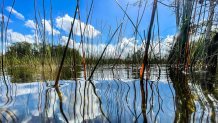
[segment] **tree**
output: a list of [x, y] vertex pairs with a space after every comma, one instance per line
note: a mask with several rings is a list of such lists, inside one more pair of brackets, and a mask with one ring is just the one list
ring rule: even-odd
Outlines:
[[30, 43], [24, 42], [19, 42], [12, 44], [12, 47], [11, 45], [6, 53], [6, 56], [15, 56], [19, 58], [23, 58], [24, 57], [32, 54], [32, 48]]

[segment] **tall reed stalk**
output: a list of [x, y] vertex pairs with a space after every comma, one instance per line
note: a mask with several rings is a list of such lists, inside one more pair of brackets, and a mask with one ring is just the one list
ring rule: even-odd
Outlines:
[[74, 19], [72, 23], [71, 21], [71, 26], [70, 31], [68, 37], [67, 43], [64, 50], [63, 57], [62, 57], [60, 65], [58, 71], [55, 81], [55, 85], [53, 86], [58, 87], [59, 80], [62, 68], [63, 68], [63, 66], [66, 55], [70, 40], [73, 33], [73, 27], [75, 22], [76, 14], [77, 16], [77, 11], [79, 7], [79, 0], [77, 0], [77, 2], [74, 14]]
[[147, 38], [146, 46], [145, 51], [143, 62], [140, 70], [140, 82], [143, 83], [144, 73], [146, 67], [148, 70], [148, 54], [151, 38], [151, 34], [154, 21], [156, 11], [157, 7], [157, 0], [154, 0], [153, 4], [152, 15], [151, 13], [151, 18], [148, 31]]

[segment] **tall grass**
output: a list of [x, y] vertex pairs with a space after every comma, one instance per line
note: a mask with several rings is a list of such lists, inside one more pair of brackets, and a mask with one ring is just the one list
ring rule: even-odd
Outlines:
[[[216, 31], [212, 30], [211, 26], [215, 26], [216, 22], [214, 17], [215, 17], [214, 13], [216, 12], [215, 7], [216, 9], [217, 3], [213, 0], [208, 2], [206, 1], [200, 3], [197, 1], [185, 1], [181, 2], [177, 1], [176, 6], [177, 12], [176, 10], [177, 24], [179, 33], [175, 39], [175, 44], [170, 52], [169, 59], [168, 58], [169, 63], [176, 67], [182, 69], [187, 71], [185, 72], [191, 71], [197, 67], [197, 63], [201, 62], [201, 64], [205, 67], [200, 67], [205, 70], [206, 70], [207, 66], [211, 66], [211, 64], [208, 60], [208, 57], [211, 57], [212, 54], [207, 53], [213, 49], [208, 48], [213, 45], [214, 45], [213, 37], [213, 33], [217, 33]], [[213, 56], [215, 57], [217, 53], [213, 51]], [[183, 68], [180, 68], [182, 64]]]
[[[205, 1], [199, 4], [198, 0], [194, 1], [183, 0], [183, 1], [175, 0], [173, 5], [168, 5], [163, 2], [155, 0], [153, 1], [150, 21], [148, 27], [148, 31], [140, 31], [139, 28], [144, 27], [141, 23], [146, 12], [148, 1], [139, 0], [137, 3], [137, 12], [136, 21], [135, 23], [128, 12], [129, 2], [125, 8], [116, 0], [114, 1], [118, 6], [124, 15], [120, 23], [118, 23], [116, 29], [112, 35], [108, 35], [109, 40], [97, 59], [93, 55], [93, 46], [90, 50], [85, 46], [89, 43], [93, 44], [93, 37], [90, 39], [85, 36], [88, 24], [92, 19], [92, 15], [94, 4], [94, 0], [91, 0], [90, 6], [87, 12], [85, 27], [82, 27], [81, 20], [80, 5], [80, 1], [77, 0], [76, 8], [73, 17], [74, 19], [78, 18], [80, 25], [79, 23], [80, 38], [79, 38], [81, 46], [79, 50], [82, 50], [82, 58], [83, 74], [85, 81], [88, 75], [88, 80], [92, 79], [93, 75], [101, 61], [104, 61], [105, 53], [112, 40], [117, 40], [117, 43], [115, 55], [112, 59], [117, 59], [113, 62], [112, 69], [113, 71], [116, 65], [122, 62], [121, 58], [128, 44], [120, 50], [118, 45], [122, 42], [123, 34], [126, 30], [125, 23], [129, 22], [133, 28], [133, 36], [135, 40], [134, 45], [134, 54], [138, 53], [136, 47], [140, 46], [136, 42], [137, 40], [141, 41], [141, 49], [143, 49], [143, 54], [139, 57], [134, 55], [132, 59], [132, 70], [136, 65], [137, 72], [139, 68], [137, 64], [141, 64], [139, 73], [140, 81], [143, 82], [145, 70], [148, 74], [152, 56], [155, 62], [159, 67], [159, 62], [163, 57], [161, 49], [160, 28], [158, 10], [158, 4], [160, 4], [175, 9], [175, 14], [177, 29], [179, 33], [175, 38], [174, 45], [169, 54], [168, 63], [175, 67], [180, 68], [181, 64], [183, 69], [187, 72], [199, 64], [199, 61], [206, 66], [210, 66], [210, 60], [216, 57], [217, 51], [214, 51], [212, 55], [207, 52], [213, 43], [212, 38], [217, 32], [212, 32], [211, 30], [214, 23], [214, 18], [216, 11], [216, 7], [217, 3], [213, 0], [209, 2]], [[42, 0], [42, 11], [39, 11], [36, 0], [34, 0], [35, 36], [35, 41], [37, 45], [41, 39], [42, 42], [41, 62], [43, 68], [47, 61], [52, 72], [52, 67], [53, 60], [57, 62], [59, 61], [52, 58], [55, 54], [54, 47], [55, 43], [53, 21], [53, 10], [52, 1], [50, 0], [50, 6], [51, 36], [51, 42], [47, 41], [46, 27], [45, 23], [46, 17], [46, 9], [45, 0]], [[4, 16], [2, 16], [1, 26], [1, 40], [2, 48], [1, 67], [3, 72], [4, 64], [4, 53], [8, 39], [7, 31], [12, 9], [5, 24]], [[68, 38], [60, 63], [58, 63], [57, 75], [55, 81], [55, 86], [57, 86], [66, 57], [67, 50], [71, 39], [74, 39], [74, 33], [73, 31], [75, 20], [72, 21]], [[73, 49], [72, 54], [72, 69], [76, 72], [76, 57]], [[157, 56], [154, 51], [157, 45], [159, 48], [159, 55]], [[2, 7], [2, 15], [4, 14], [4, 0], [3, 0]], [[48, 44], [52, 44], [49, 50], [45, 49]], [[193, 36], [197, 36], [200, 35], [200, 39], [193, 39]], [[158, 39], [158, 43], [154, 45], [154, 39]], [[12, 8], [15, 6], [15, 0], [12, 1]], [[204, 22], [200, 22], [206, 18], [209, 18]], [[73, 48], [75, 48], [75, 42], [73, 42]], [[51, 61], [46, 60], [47, 56]], [[87, 70], [87, 65], [91, 66]], [[44, 21], [40, 22], [43, 17]], [[101, 43], [103, 39], [99, 39]], [[73, 78], [77, 78], [75, 74]], [[115, 35], [118, 33], [117, 38]], [[38, 61], [34, 63], [38, 64]], [[87, 63], [87, 58], [89, 62]]]
[[[174, 39], [174, 44], [169, 52], [168, 63], [170, 70], [170, 77], [173, 82], [173, 86], [175, 90], [176, 95], [174, 98], [176, 105], [176, 115], [185, 119], [178, 119], [178, 121], [186, 122], [190, 121], [186, 117], [190, 117], [190, 114], [195, 111], [195, 106], [192, 93], [189, 87], [188, 78], [189, 72], [207, 70], [212, 71], [216, 73], [217, 63], [217, 46], [218, 42], [217, 39], [218, 33], [213, 31], [214, 19], [217, 3], [215, 0], [205, 1], [199, 4], [198, 0], [193, 1], [189, 0], [175, 0], [173, 5], [169, 5], [157, 0], [152, 0], [152, 9], [151, 13], [146, 13], [146, 8], [149, 1], [147, 0], [141, 0], [137, 1], [137, 10], [136, 23], [128, 12], [130, 4], [127, 4], [125, 10], [118, 0], [114, 1], [120, 9], [123, 14], [123, 17], [120, 22], [118, 21], [115, 29], [109, 28], [108, 39], [102, 51], [98, 57], [94, 57], [93, 44], [93, 33], [90, 39], [86, 37], [86, 33], [88, 24], [92, 19], [92, 14], [94, 6], [94, 0], [92, 0], [86, 16], [85, 27], [82, 27], [82, 18], [80, 0], [76, 1], [75, 9], [73, 15], [73, 20], [71, 23], [66, 45], [64, 47], [60, 58], [55, 56], [58, 52], [55, 48], [54, 28], [53, 19], [53, 11], [52, 0], [50, 0], [50, 5], [51, 37], [51, 42], [48, 40], [46, 32], [46, 9], [45, 0], [42, 0], [42, 11], [40, 11], [37, 5], [37, 0], [34, 0], [35, 38], [36, 47], [39, 46], [42, 50], [39, 57], [30, 56], [30, 53], [21, 58], [13, 57], [5, 57], [6, 45], [8, 42], [8, 36], [7, 31], [12, 10], [15, 4], [15, 0], [12, 3], [12, 8], [9, 14], [7, 22], [4, 18], [4, 0], [3, 1], [2, 5], [1, 38], [2, 51], [1, 58], [1, 68], [4, 77], [4, 70], [5, 65], [12, 66], [25, 64], [38, 66], [40, 63], [43, 69], [34, 69], [43, 71], [44, 80], [48, 74], [53, 74], [53, 69], [57, 69], [55, 76], [54, 86], [60, 101], [60, 111], [66, 122], [69, 122], [63, 110], [63, 98], [59, 86], [59, 81], [62, 73], [65, 63], [70, 62], [68, 67], [74, 71], [72, 76], [74, 77], [76, 83], [75, 98], [76, 101], [77, 82], [77, 66], [82, 65], [83, 71], [83, 76], [85, 81], [83, 105], [85, 107], [86, 101], [86, 90], [88, 83], [92, 86], [95, 94], [100, 104], [100, 109], [104, 117], [110, 122], [111, 122], [103, 111], [102, 102], [96, 91], [95, 84], [92, 82], [94, 74], [101, 64], [106, 65], [105, 59], [108, 59], [112, 61], [112, 71], [116, 70], [115, 66], [124, 61], [122, 59], [123, 53], [130, 41], [121, 49], [119, 45], [122, 41], [123, 35], [126, 30], [125, 24], [129, 23], [131, 24], [133, 36], [135, 41], [132, 58], [132, 71], [136, 70], [137, 74], [139, 74], [140, 85], [141, 103], [141, 112], [139, 116], [137, 116], [137, 112], [131, 112], [137, 120], [142, 113], [145, 122], [147, 122], [147, 111], [149, 100], [152, 105], [149, 110], [149, 112], [153, 110], [153, 106], [154, 102], [153, 98], [155, 94], [154, 91], [154, 83], [149, 81], [150, 79], [151, 71], [150, 66], [153, 60], [158, 67], [157, 84], [160, 79], [161, 73], [160, 63], [161, 65], [163, 56], [161, 49], [161, 44], [160, 31], [158, 7], [159, 4], [175, 9], [175, 15], [178, 34]], [[79, 49], [82, 53], [82, 62], [77, 64], [77, 59], [79, 58], [76, 53], [75, 42], [73, 42], [73, 50], [70, 50], [70, 61], [67, 55], [71, 39], [75, 39], [74, 29], [76, 18], [80, 22], [79, 26], [80, 36], [78, 36], [80, 43]], [[116, 48], [114, 56], [111, 58], [106, 58], [106, 53], [109, 46], [115, 39], [116, 43]], [[148, 27], [144, 27], [142, 24], [143, 18], [145, 14], [151, 14]], [[158, 87], [156, 87], [159, 107], [155, 117], [155, 121], [157, 120], [157, 116], [161, 109], [161, 100]], [[102, 36], [100, 36], [98, 44], [103, 42]], [[89, 49], [85, 46], [90, 43], [93, 46]], [[159, 54], [155, 54], [155, 50], [158, 45]], [[83, 120], [85, 120], [85, 108], [83, 108]], [[149, 99], [149, 86], [152, 91], [150, 99]], [[140, 41], [141, 48], [139, 49], [139, 45], [136, 40]], [[5, 83], [8, 92], [8, 86], [4, 78]], [[39, 40], [42, 40], [42, 45], [39, 44]], [[138, 55], [137, 54], [139, 50], [143, 50]], [[135, 81], [134, 84], [135, 94], [136, 93]], [[154, 43], [157, 38], [157, 44]], [[50, 68], [51, 71], [45, 71]], [[101, 30], [105, 30], [103, 26]], [[9, 97], [7, 91], [7, 99]], [[208, 18], [205, 23], [205, 18]], [[199, 35], [200, 38], [195, 38]], [[142, 31], [139, 29], [143, 27]], [[31, 74], [32, 70], [28, 72]], [[41, 21], [43, 17], [44, 21]]]

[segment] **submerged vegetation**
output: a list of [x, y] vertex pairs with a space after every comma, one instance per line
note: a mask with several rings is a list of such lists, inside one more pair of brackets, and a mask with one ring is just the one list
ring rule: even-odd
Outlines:
[[[169, 1], [155, 0], [151, 1], [145, 0], [128, 1], [125, 5], [125, 1], [110, 0], [116, 7], [115, 11], [120, 14], [118, 18], [109, 18], [116, 20], [116, 24], [111, 25], [107, 25], [97, 19], [97, 24], [92, 24], [99, 15], [95, 15], [95, 8], [98, 5], [96, 0], [82, 1], [79, 0], [73, 1], [71, 15], [58, 16], [54, 19], [54, 8], [66, 1], [59, 2], [50, 0], [32, 0], [33, 20], [26, 21], [25, 26], [31, 29], [33, 34], [22, 36], [25, 38], [18, 38], [20, 34], [12, 31], [10, 25], [12, 21], [11, 17], [13, 14], [24, 22], [25, 18], [15, 10], [17, 0], [6, 1], [1, 0], [1, 37], [1, 72], [0, 91], [2, 92], [0, 98], [0, 122], [118, 122], [179, 122], [183, 123], [190, 122], [218, 122], [218, 59], [218, 2], [215, 0], [173, 0]], [[163, 8], [172, 13], [175, 21], [174, 34], [170, 40], [163, 39], [165, 32], [162, 28], [167, 25], [161, 25], [165, 18]], [[130, 34], [132, 38], [125, 38], [126, 34]], [[11, 7], [5, 7], [6, 4]], [[9, 12], [5, 13], [5, 9]]]

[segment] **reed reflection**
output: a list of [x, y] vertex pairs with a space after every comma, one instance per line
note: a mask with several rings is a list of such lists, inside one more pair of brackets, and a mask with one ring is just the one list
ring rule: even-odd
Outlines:
[[67, 123], [69, 122], [67, 117], [66, 116], [64, 112], [63, 105], [63, 99], [62, 94], [59, 88], [60, 87], [55, 87], [55, 89], [57, 93], [59, 100], [59, 105], [60, 111], [62, 115]]
[[[6, 82], [10, 85], [8, 89], [8, 96], [12, 97], [7, 105], [4, 104], [8, 101], [6, 94], [6, 86], [3, 82], [1, 83], [2, 95], [0, 102], [1, 109], [9, 111], [17, 117], [17, 122], [95, 122], [119, 122], [123, 123], [140, 122], [181, 122], [185, 122], [190, 120], [195, 121], [216, 121], [217, 111], [214, 95], [215, 91], [214, 87], [209, 84], [208, 85], [202, 84], [205, 82], [203, 78], [194, 84], [189, 84], [192, 78], [196, 80], [201, 78], [196, 76], [191, 77], [180, 74], [171, 74], [168, 79], [168, 74], [165, 67], [161, 68], [161, 74], [159, 74], [159, 68], [151, 66], [149, 74], [142, 84], [139, 79], [121, 79], [117, 74], [127, 74], [127, 69], [114, 70], [114, 78], [110, 79], [112, 72], [110, 69], [106, 69], [103, 74], [97, 70], [93, 77], [94, 80], [90, 81], [84, 81], [83, 79], [79, 78], [72, 80], [59, 80], [59, 84], [58, 88], [53, 88], [53, 81], [24, 83], [14, 83], [10, 82], [10, 78], [6, 76]], [[2, 117], [6, 116], [5, 111], [1, 117], [1, 121], [10, 120], [13, 118]], [[130, 69], [129, 78], [134, 76]]]

